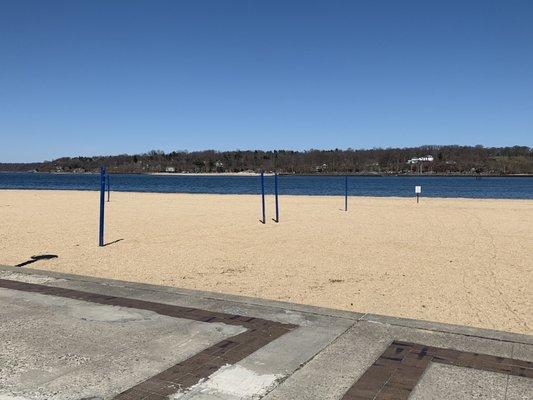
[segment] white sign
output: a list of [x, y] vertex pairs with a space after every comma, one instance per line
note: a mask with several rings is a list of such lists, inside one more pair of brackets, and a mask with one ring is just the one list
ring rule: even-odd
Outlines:
[[422, 188], [421, 190], [421, 186], [415, 186], [415, 194], [421, 194]]

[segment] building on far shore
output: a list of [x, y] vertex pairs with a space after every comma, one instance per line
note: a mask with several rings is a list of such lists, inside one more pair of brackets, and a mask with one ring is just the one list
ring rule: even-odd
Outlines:
[[434, 160], [433, 156], [429, 155], [428, 155], [424, 157], [422, 157], [409, 159], [407, 162], [409, 164], [415, 164], [425, 162], [433, 162]]
[[328, 167], [326, 163], [323, 164], [315, 167], [315, 172], [325, 172], [327, 171], [327, 167]]
[[176, 169], [175, 171], [175, 167], [173, 167], [169, 166], [165, 168], [165, 172], [170, 173], [175, 173]]
[[413, 172], [413, 168], [414, 166], [417, 171], [415, 172], [422, 173], [423, 171], [423, 166], [428, 165], [427, 172], [431, 172], [433, 171], [432, 164], [434, 160], [434, 158], [432, 155], [428, 155], [424, 157], [412, 158], [407, 161], [407, 164], [410, 164], [411, 168], [411, 172]]

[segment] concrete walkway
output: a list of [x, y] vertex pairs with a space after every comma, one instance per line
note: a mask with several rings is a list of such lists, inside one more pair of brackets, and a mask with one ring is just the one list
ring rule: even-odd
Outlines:
[[533, 337], [508, 333], [334, 310], [227, 295], [53, 273], [22, 268], [0, 267], [0, 400], [45, 399], [266, 399], [270, 400], [339, 399], [533, 399]]

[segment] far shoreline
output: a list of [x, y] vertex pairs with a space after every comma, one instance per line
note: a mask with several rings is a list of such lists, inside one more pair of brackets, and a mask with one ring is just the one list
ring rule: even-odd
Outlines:
[[[380, 174], [376, 173], [334, 173], [324, 174], [302, 173], [290, 173], [280, 172], [277, 176], [294, 176], [317, 177], [342, 177], [346, 176], [351, 177], [397, 177], [401, 178], [404, 177], [429, 178], [433, 177], [440, 178], [445, 178], [449, 177], [456, 178], [460, 177], [471, 178], [533, 178], [533, 174], [441, 174], [437, 173], [429, 174], [397, 174], [393, 173], [389, 174], [384, 173]], [[256, 177], [262, 174], [258, 172], [199, 172], [173, 172], [109, 172], [110, 174], [125, 175], [169, 176], [167, 177], [178, 176], [206, 176], [213, 177], [217, 176], [226, 177]], [[0, 174], [36, 174], [67, 175], [99, 175], [99, 172], [68, 172], [46, 171], [0, 171]], [[264, 176], [272, 176], [276, 174], [273, 171], [264, 172]]]
[[[133, 174], [147, 175], [160, 176], [260, 176], [262, 173], [252, 172], [219, 172], [221, 173], [213, 172], [198, 173], [178, 172], [149, 172], [147, 173], [130, 173]], [[274, 175], [274, 172], [264, 172], [264, 176]]]
[[[233, 193], [211, 192], [201, 192], [183, 191], [179, 192], [171, 191], [152, 191], [122, 190], [112, 190], [112, 193], [131, 194], [171, 195], [176, 195], [195, 196], [199, 197], [206, 196], [210, 197], [215, 196], [234, 197], [257, 197], [261, 195], [261, 192], [253, 193]], [[420, 201], [429, 200], [456, 200], [479, 201], [493, 201], [532, 202], [533, 198], [521, 197], [479, 197], [457, 196], [437, 196], [428, 194], [420, 196]], [[75, 188], [62, 188], [58, 189], [50, 188], [10, 188], [0, 187], [0, 192], [15, 192], [19, 191], [24, 192], [62, 192], [99, 193], [99, 189]], [[379, 195], [357, 194], [349, 194], [348, 199], [394, 199], [398, 200], [413, 199], [416, 201], [416, 196], [410, 195]], [[344, 198], [344, 194], [303, 194], [291, 193], [289, 194], [280, 194], [279, 198], [315, 198], [319, 199], [336, 198]], [[266, 196], [273, 196], [269, 192]]]

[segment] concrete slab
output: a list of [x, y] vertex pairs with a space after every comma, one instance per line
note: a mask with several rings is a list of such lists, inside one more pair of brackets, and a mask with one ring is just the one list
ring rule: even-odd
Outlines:
[[427, 369], [422, 378], [418, 383], [410, 397], [411, 400], [437, 400], [446, 399], [453, 400], [474, 399], [499, 400], [505, 400], [508, 381], [507, 375], [440, 364], [431, 364]]
[[[0, 399], [82, 399], [260, 399], [276, 400], [389, 398], [430, 399], [533, 399], [533, 340], [531, 336], [355, 313], [241, 297], [6, 267], [0, 267], [0, 336], [4, 343], [0, 350]], [[379, 387], [379, 392], [360, 390], [362, 383]]]
[[210, 324], [162, 316], [150, 311], [127, 309], [0, 288], [0, 334], [3, 344], [0, 348], [0, 393], [7, 392], [14, 395], [39, 399], [58, 398], [107, 397], [129, 388], [140, 380], [149, 378], [163, 369], [175, 364], [177, 360], [183, 360], [222, 340], [242, 332], [244, 328], [219, 324]]

